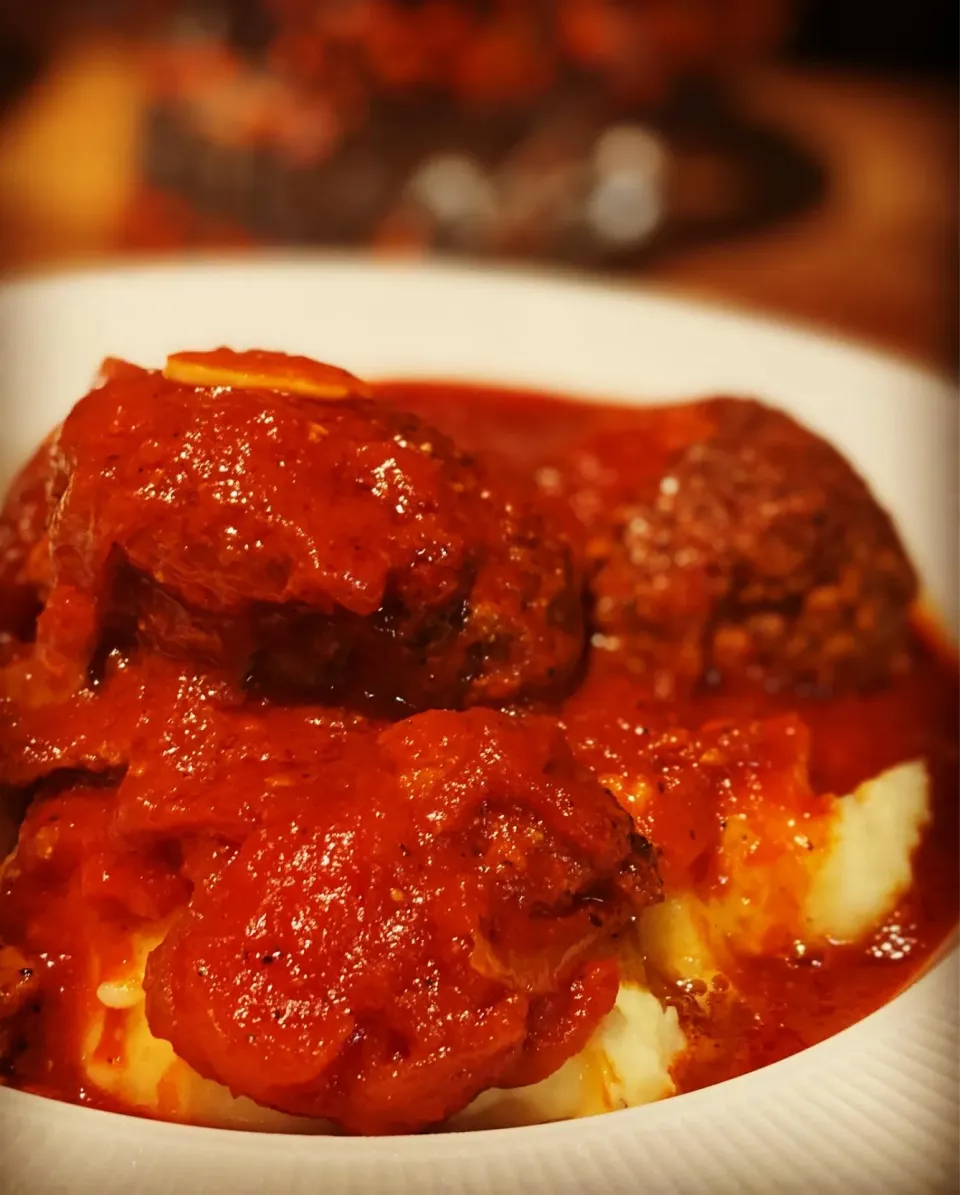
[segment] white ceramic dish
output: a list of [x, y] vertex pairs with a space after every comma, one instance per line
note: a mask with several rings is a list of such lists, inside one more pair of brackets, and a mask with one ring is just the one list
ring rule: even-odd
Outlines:
[[[957, 397], [949, 386], [905, 365], [811, 333], [624, 290], [502, 272], [395, 266], [331, 259], [155, 267], [58, 276], [11, 284], [0, 292], [0, 477], [2, 481], [84, 389], [104, 354], [157, 364], [172, 349], [257, 346], [307, 353], [372, 376], [415, 375], [526, 384], [634, 402], [722, 391], [759, 395], [788, 409], [839, 444], [897, 517], [933, 601], [954, 634], [957, 620]], [[892, 1004], [834, 1038], [787, 1061], [718, 1087], [659, 1104], [584, 1121], [497, 1132], [364, 1140], [270, 1136], [182, 1127], [105, 1114], [0, 1088], [0, 1189], [8, 1195], [87, 1192], [151, 1195], [190, 1191], [259, 1192], [523, 1192], [782, 1193], [932, 1193], [958, 1190], [958, 960], [956, 950]]]

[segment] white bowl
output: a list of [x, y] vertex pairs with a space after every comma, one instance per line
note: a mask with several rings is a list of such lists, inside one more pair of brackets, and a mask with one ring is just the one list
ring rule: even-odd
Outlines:
[[[905, 364], [812, 333], [624, 289], [498, 271], [395, 265], [327, 258], [118, 269], [16, 282], [0, 290], [0, 481], [8, 475], [86, 388], [101, 358], [109, 354], [158, 365], [169, 350], [218, 346], [275, 348], [321, 357], [368, 376], [400, 375], [512, 383], [635, 402], [719, 392], [753, 394], [784, 407], [835, 442], [861, 470], [899, 522], [932, 602], [955, 638], [957, 619], [957, 396], [948, 385]], [[8, 1195], [86, 1192], [154, 1195], [188, 1191], [263, 1192], [533, 1192], [819, 1193], [944, 1192], [958, 1189], [958, 958], [955, 950], [889, 1006], [819, 1046], [743, 1078], [663, 1103], [582, 1121], [494, 1132], [366, 1140], [280, 1136], [183, 1127], [103, 1113], [0, 1088], [0, 1189]]]

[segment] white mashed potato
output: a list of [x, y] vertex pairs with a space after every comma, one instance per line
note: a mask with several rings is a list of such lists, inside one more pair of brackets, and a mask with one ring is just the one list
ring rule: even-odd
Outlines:
[[[817, 841], [798, 851], [796, 836], [782, 843], [763, 842], [768, 860], [772, 849], [803, 863], [804, 881], [797, 889], [795, 867], [745, 867], [742, 840], [750, 828], [739, 822], [729, 843], [731, 880], [723, 899], [704, 901], [686, 892], [668, 892], [665, 902], [645, 912], [640, 929], [646, 967], [669, 982], [713, 979], [735, 955], [762, 953], [772, 936], [810, 944], [820, 940], [853, 941], [870, 931], [911, 884], [911, 859], [930, 814], [929, 778], [923, 762], [909, 762], [881, 774], [845, 797], [833, 798], [816, 827]], [[451, 1129], [489, 1128], [579, 1117], [647, 1103], [675, 1093], [671, 1069], [687, 1045], [674, 1007], [665, 1007], [639, 982], [624, 982], [615, 1005], [583, 1051], [542, 1082], [517, 1090], [488, 1090], [448, 1123]], [[265, 1109], [200, 1076], [175, 1056], [169, 1043], [153, 1038], [146, 1021], [141, 983], [147, 955], [162, 937], [162, 932], [136, 941], [126, 973], [97, 977], [98, 1008], [87, 1033], [85, 1068], [91, 1082], [117, 1099], [161, 1116], [218, 1126], [293, 1132], [325, 1132], [326, 1124]]]
[[912, 857], [930, 817], [930, 783], [925, 763], [914, 760], [887, 771], [860, 786], [854, 793], [835, 802], [830, 850], [813, 877], [805, 907], [808, 932], [815, 937], [854, 942], [875, 926], [909, 888], [912, 878]]
[[[829, 805], [811, 833], [816, 837], [797, 853], [794, 840], [766, 846], [781, 846], [785, 865], [748, 869], [735, 860], [730, 860], [731, 889], [720, 899], [704, 901], [689, 893], [668, 893], [664, 903], [645, 912], [642, 922], [642, 937], [648, 965], [670, 980], [702, 980], [708, 984], [733, 956], [762, 954], [773, 938], [812, 946], [820, 942], [855, 942], [871, 931], [894, 906], [912, 883], [912, 857], [930, 816], [930, 783], [925, 763], [914, 760], [891, 769], [866, 782], [848, 796], [827, 798]], [[803, 864], [800, 884], [789, 861], [799, 858]], [[784, 874], [790, 878], [789, 891], [784, 891]]]

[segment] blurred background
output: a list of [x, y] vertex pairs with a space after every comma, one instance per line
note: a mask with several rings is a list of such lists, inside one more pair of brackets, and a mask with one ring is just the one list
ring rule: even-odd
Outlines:
[[957, 368], [957, 4], [928, 0], [553, 0], [36, 0], [0, 0], [0, 267], [10, 271], [148, 256], [285, 248], [363, 247], [385, 255], [453, 254], [581, 269], [820, 324], [955, 373]]

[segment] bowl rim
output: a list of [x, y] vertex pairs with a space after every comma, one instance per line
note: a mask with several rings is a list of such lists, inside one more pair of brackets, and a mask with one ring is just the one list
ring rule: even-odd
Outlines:
[[177, 258], [161, 251], [129, 254], [114, 261], [54, 260], [44, 263], [8, 267], [0, 277], [0, 301], [9, 296], [86, 283], [120, 282], [133, 277], [191, 277], [227, 273], [246, 276], [256, 273], [317, 274], [343, 271], [369, 276], [440, 277], [456, 284], [495, 286], [534, 285], [567, 290], [572, 296], [607, 295], [633, 300], [680, 315], [695, 313], [726, 324], [728, 328], [749, 323], [756, 330], [782, 334], [796, 343], [802, 337], [809, 344], [906, 372], [958, 395], [960, 380], [917, 356], [809, 316], [794, 317], [785, 312], [772, 311], [750, 301], [687, 290], [682, 284], [643, 280], [620, 273], [590, 273], [571, 265], [489, 259], [467, 261], [450, 252], [437, 251], [428, 259], [397, 253], [309, 247], [295, 250], [268, 246], [245, 249], [211, 249]]

